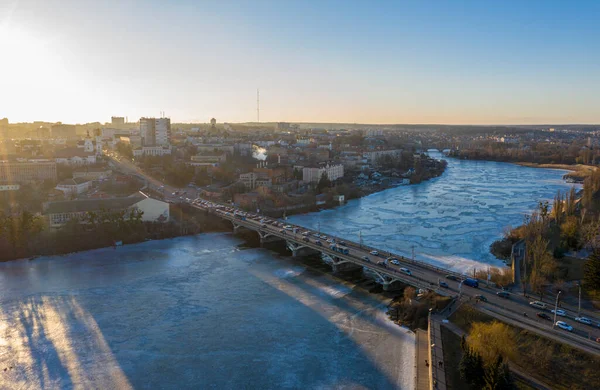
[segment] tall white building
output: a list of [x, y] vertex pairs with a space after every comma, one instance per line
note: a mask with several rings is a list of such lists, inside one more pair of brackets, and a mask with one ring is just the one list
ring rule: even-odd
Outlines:
[[170, 144], [171, 132], [171, 127], [170, 118], [140, 118], [140, 135], [142, 139], [142, 144], [145, 146], [167, 146]]
[[335, 165], [328, 165], [324, 167], [303, 167], [303, 182], [312, 182], [316, 183], [320, 180], [322, 175], [326, 172], [329, 180], [333, 181], [338, 179], [344, 176], [344, 168], [342, 164]]

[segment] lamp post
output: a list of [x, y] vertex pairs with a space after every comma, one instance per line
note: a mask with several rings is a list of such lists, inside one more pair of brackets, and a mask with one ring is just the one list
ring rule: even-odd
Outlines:
[[557, 308], [559, 297], [562, 291], [559, 291], [556, 298], [555, 305], [554, 315], [553, 328], [555, 328], [556, 321], [557, 315]]

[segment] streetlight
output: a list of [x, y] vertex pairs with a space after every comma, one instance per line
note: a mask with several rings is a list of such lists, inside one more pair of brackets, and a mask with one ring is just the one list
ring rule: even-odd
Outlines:
[[557, 313], [557, 308], [559, 297], [562, 291], [559, 291], [556, 298], [554, 314], [553, 328], [555, 328]]

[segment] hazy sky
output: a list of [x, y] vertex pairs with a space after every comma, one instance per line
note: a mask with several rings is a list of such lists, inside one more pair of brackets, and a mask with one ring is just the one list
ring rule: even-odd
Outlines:
[[260, 87], [261, 121], [348, 122], [371, 123], [600, 123], [600, 1], [379, 1], [270, 1], [248, 0], [244, 1], [30, 0], [0, 0], [0, 117], [7, 116], [11, 122], [39, 120], [73, 122], [109, 121], [111, 115], [126, 116], [135, 121], [141, 116], [158, 116], [162, 110], [175, 121], [207, 121], [214, 116], [220, 122], [256, 121], [256, 89]]

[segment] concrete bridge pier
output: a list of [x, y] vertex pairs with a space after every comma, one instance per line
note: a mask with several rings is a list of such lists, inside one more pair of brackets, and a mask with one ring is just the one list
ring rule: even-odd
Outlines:
[[280, 241], [284, 240], [279, 237], [263, 231], [259, 230], [257, 233], [259, 234], [261, 247], [266, 243]]
[[382, 284], [383, 290], [386, 291], [396, 291], [404, 289], [405, 285], [401, 282], [397, 280], [393, 280], [391, 281], [387, 281], [383, 283]]
[[362, 269], [362, 266], [339, 258], [334, 256], [335, 257], [331, 257], [332, 261], [331, 262], [332, 269], [334, 273], [338, 273], [342, 272], [351, 271]]
[[310, 255], [311, 254], [315, 254], [319, 252], [309, 247], [290, 241], [286, 241], [286, 245], [288, 249], [292, 252], [293, 257]]

